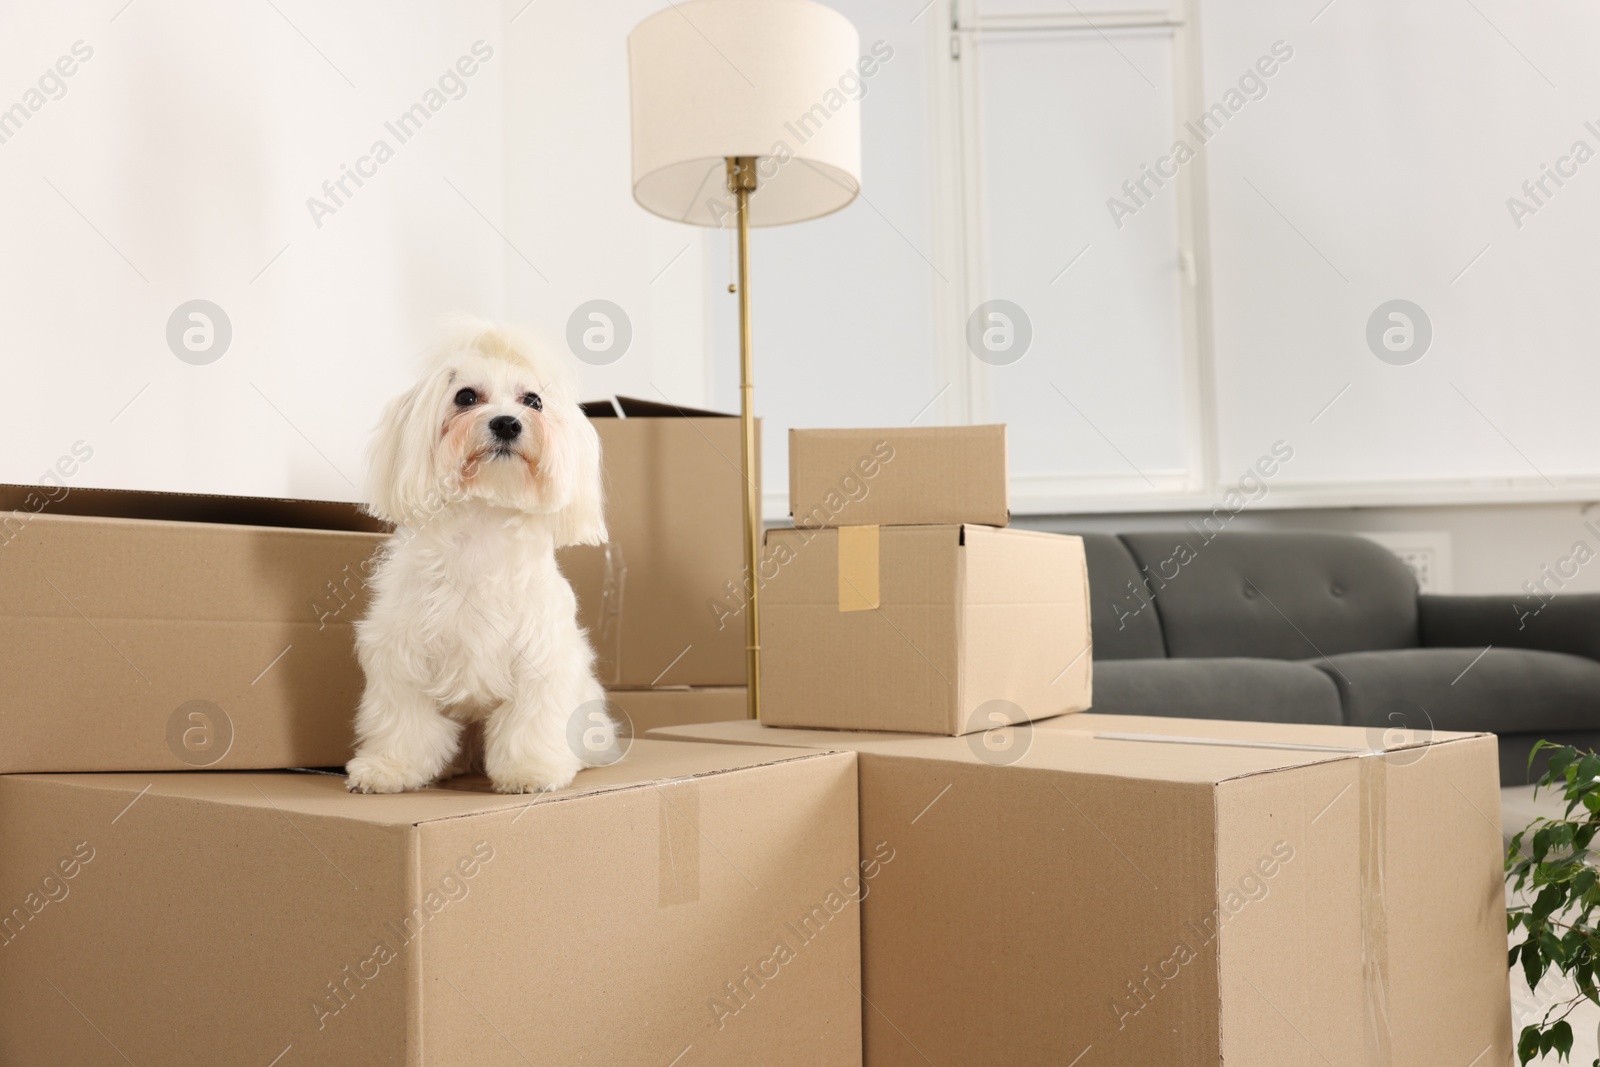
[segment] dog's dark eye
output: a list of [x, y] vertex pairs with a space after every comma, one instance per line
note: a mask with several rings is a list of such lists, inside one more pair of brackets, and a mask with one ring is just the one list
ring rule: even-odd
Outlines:
[[522, 395], [520, 400], [523, 405], [537, 411], [542, 411], [543, 404], [542, 399], [537, 393], [529, 392]]
[[457, 405], [461, 407], [469, 407], [477, 403], [479, 399], [478, 393], [473, 388], [463, 388], [456, 393], [454, 400]]

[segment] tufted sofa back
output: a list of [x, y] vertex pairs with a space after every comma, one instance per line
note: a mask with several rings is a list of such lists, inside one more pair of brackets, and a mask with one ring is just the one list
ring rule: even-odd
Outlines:
[[1085, 535], [1096, 659], [1243, 657], [1301, 659], [1351, 652], [1414, 647], [1418, 646], [1417, 585], [1410, 571], [1389, 550], [1355, 535], [1315, 532], [1226, 532], [1210, 536], [1189, 529], [1165, 532]]
[[1089, 577], [1093, 655], [1096, 660], [1163, 658], [1166, 653], [1160, 620], [1144, 589], [1139, 565], [1126, 544], [1117, 534], [1082, 534]]

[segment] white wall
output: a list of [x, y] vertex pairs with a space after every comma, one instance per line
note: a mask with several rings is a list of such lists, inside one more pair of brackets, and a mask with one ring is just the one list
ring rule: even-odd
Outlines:
[[632, 328], [632, 341], [614, 362], [583, 366], [587, 396], [628, 395], [698, 407], [708, 402], [706, 319], [710, 298], [707, 230], [666, 221], [644, 211], [632, 200], [626, 36], [633, 26], [662, 5], [659, 0], [609, 0], [605, 3], [504, 0], [504, 41], [508, 56], [504, 126], [506, 179], [505, 261], [508, 318], [536, 326], [561, 342], [574, 311], [589, 300], [606, 300], [620, 307]]
[[[707, 400], [705, 232], [655, 219], [631, 202], [625, 33], [657, 3], [426, 3], [316, 5], [285, 0], [277, 5], [78, 4], [0, 6], [0, 68], [15, 73], [0, 88], [5, 108], [79, 40], [81, 59], [60, 98], [44, 102], [0, 148], [0, 195], [10, 208], [0, 264], [7, 319], [0, 380], [14, 401], [0, 427], [0, 480], [33, 483], [79, 440], [93, 453], [69, 478], [73, 485], [359, 500], [365, 442], [384, 401], [406, 385], [440, 316], [459, 311], [529, 323], [561, 345], [573, 309], [596, 297], [616, 302], [632, 323], [633, 341], [618, 361], [583, 369], [588, 394], [628, 393], [694, 405]], [[166, 342], [168, 317], [196, 297], [219, 305], [233, 332], [226, 352], [201, 366], [180, 360]], [[386, 128], [481, 40], [475, 73], [440, 96], [440, 108], [405, 144]], [[312, 215], [308, 197], [335, 206], [321, 188], [384, 139], [395, 152], [331, 214]]]
[[[1270, 81], [1270, 92], [1235, 115], [1208, 145], [1220, 456], [1224, 470], [1245, 466], [1274, 438], [1297, 443], [1294, 481], [1310, 487], [1407, 481], [1459, 486], [1461, 500], [1488, 482], [1545, 498], [1570, 481], [1598, 491], [1600, 436], [1593, 433], [1593, 398], [1600, 386], [1591, 309], [1600, 274], [1592, 239], [1600, 220], [1600, 137], [1585, 126], [1600, 118], [1600, 81], [1591, 58], [1600, 22], [1595, 5], [1563, 0], [1534, 7], [1490, 0], [1460, 5], [1338, 3], [1321, 13], [1267, 0], [1201, 1], [1207, 103], [1217, 102], [1276, 40], [1294, 52]], [[1368, 316], [1396, 297], [1419, 305], [1432, 325], [1432, 345], [1413, 363], [1389, 365], [1367, 348]], [[1521, 185], [1565, 157], [1568, 175], [1559, 187], [1549, 181], [1537, 214], [1514, 217], [1507, 200], [1528, 198]], [[1581, 140], [1592, 160], [1578, 167], [1569, 156]]]
[[[401, 386], [434, 318], [448, 309], [503, 313], [505, 277], [498, 239], [448, 182], [491, 218], [503, 214], [501, 79], [507, 64], [494, 0], [396, 6], [371, 1], [338, 5], [256, 4], [87, 3], [0, 6], [0, 107], [24, 100], [27, 87], [79, 41], [93, 53], [66, 82], [66, 95], [43, 104], [0, 148], [0, 196], [9, 209], [0, 266], [7, 330], [0, 369], [9, 403], [0, 427], [0, 479], [33, 483], [80, 439], [94, 452], [70, 480], [78, 485], [354, 499], [362, 476], [360, 448], [383, 400]], [[182, 362], [167, 345], [166, 324], [177, 306], [200, 297], [221, 307], [233, 331], [228, 349], [205, 366]], [[383, 126], [419, 99], [480, 39], [494, 52], [407, 144]], [[315, 221], [305, 202], [383, 138], [395, 152], [334, 214]]]
[[[788, 429], [794, 426], [930, 425], [939, 421], [938, 397], [947, 384], [934, 358], [935, 302], [952, 297], [957, 264], [942, 260], [934, 246], [931, 189], [934, 152], [931, 140], [930, 37], [926, 21], [910, 21], [920, 3], [891, 5], [873, 0], [830, 0], [857, 26], [863, 55], [879, 42], [893, 53], [866, 82], [862, 105], [862, 196], [834, 215], [793, 225], [755, 229], [751, 236], [751, 289], [756, 410], [763, 419], [763, 482], [768, 517], [787, 516]], [[731, 262], [726, 232], [713, 232], [707, 241], [714, 406], [721, 410], [738, 411], [738, 324], [735, 297], [727, 293]]]
[[[437, 316], [458, 309], [530, 323], [561, 343], [575, 308], [597, 298], [619, 305], [633, 333], [629, 349], [612, 364], [584, 366], [585, 390], [736, 409], [736, 303], [727, 293], [727, 236], [660, 221], [630, 198], [626, 33], [660, 1], [494, 0], [212, 5], [111, 1], [0, 6], [0, 110], [20, 103], [28, 117], [0, 145], [0, 194], [9, 208], [0, 262], [8, 331], [1, 351], [0, 480], [35, 482], [79, 441], [94, 452], [67, 480], [79, 485], [355, 499], [364, 473], [360, 451], [383, 400], [403, 386]], [[869, 82], [864, 107], [864, 196], [826, 220], [756, 232], [753, 241], [757, 403], [763, 417], [769, 516], [783, 514], [788, 426], [935, 423], [965, 410], [951, 402], [949, 348], [935, 332], [965, 318], [964, 266], [942, 219], [947, 6], [834, 0], [858, 25], [864, 49], [885, 40], [896, 53]], [[1252, 22], [1248, 10], [1207, 12], [1207, 86], [1257, 52], [1255, 37], [1297, 31], [1298, 63], [1217, 144], [1211, 182], [1235, 183], [1216, 195], [1225, 428], [1224, 477], [1311, 385], [1339, 385], [1348, 352], [1291, 346], [1290, 359], [1270, 361], [1272, 317], [1251, 317], [1251, 294], [1294, 282], [1302, 254], [1239, 196], [1241, 173], [1325, 201], [1291, 158], [1260, 147], [1338, 101], [1404, 104], [1450, 56], [1373, 54], [1367, 80], [1341, 75], [1331, 59], [1387, 32], [1380, 17], [1338, 5], [1310, 28]], [[1582, 539], [1581, 504], [1313, 509], [1285, 485], [1273, 500], [1294, 510], [1248, 510], [1239, 525], [1443, 530], [1452, 534], [1456, 590], [1514, 592]], [[1576, 468], [1569, 437], [1584, 430], [1586, 348], [1567, 334], [1477, 372], [1485, 406], [1560, 400], [1554, 420], [1520, 408], [1452, 447], [1452, 461], [1489, 479], [1516, 473], [1505, 435], [1522, 442], [1555, 474]], [[1294, 439], [1313, 481], [1342, 450], [1407, 447], [1406, 422], [1438, 407], [1438, 397], [1360, 380], [1349, 404]], [[1493, 304], [1515, 264], [1583, 245], [1584, 235], [1561, 221], [1591, 213], [1597, 193], [1579, 182], [1492, 255], [1460, 315]], [[1493, 10], [1574, 97], [1539, 120], [1582, 119], [1593, 79], [1560, 29], [1566, 5], [1547, 24]], [[204, 366], [180, 360], [165, 337], [173, 310], [195, 298], [219, 304], [233, 327], [228, 351]], [[480, 39], [494, 53], [405, 145], [384, 129]], [[396, 154], [318, 226], [306, 202], [383, 137]], [[1098, 519], [1033, 521], [1124, 528], [1180, 522], [1189, 503], [1167, 499], [1155, 517], [1103, 498]], [[1456, 157], [1451, 196], [1529, 167], [1473, 150]], [[1404, 371], [1436, 392], [1456, 380], [1452, 341], [1470, 322], [1442, 331], [1438, 357], [1413, 368], [1365, 367], [1365, 375]], [[1498, 119], [1538, 169], [1542, 142]], [[1491, 64], [1495, 78], [1537, 80], [1502, 54]], [[70, 79], [39, 78], [81, 41]], [[1498, 49], [1497, 38], [1454, 26], [1465, 48]], [[1083, 460], [1099, 438], [1061, 436], [1061, 447]], [[1555, 288], [1559, 308], [1587, 307], [1566, 287]], [[1290, 90], [1302, 73], [1333, 88]], [[1327, 297], [1334, 317], [1365, 305]], [[1424, 190], [1395, 207], [1428, 209]], [[1600, 588], [1586, 569], [1569, 588]], [[1372, 285], [1403, 282], [1370, 267]]]

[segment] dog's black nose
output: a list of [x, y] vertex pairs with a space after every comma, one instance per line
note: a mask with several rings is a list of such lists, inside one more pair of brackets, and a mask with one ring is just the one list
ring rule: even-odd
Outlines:
[[523, 426], [517, 418], [507, 415], [502, 415], [491, 419], [488, 425], [490, 430], [496, 438], [502, 441], [512, 441], [520, 435]]

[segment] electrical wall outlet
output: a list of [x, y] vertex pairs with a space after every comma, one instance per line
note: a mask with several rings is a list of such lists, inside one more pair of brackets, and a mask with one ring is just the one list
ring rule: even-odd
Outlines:
[[1404, 562], [1416, 577], [1421, 593], [1447, 594], [1453, 591], [1453, 571], [1450, 533], [1442, 531], [1373, 532], [1360, 535], [1388, 549]]

